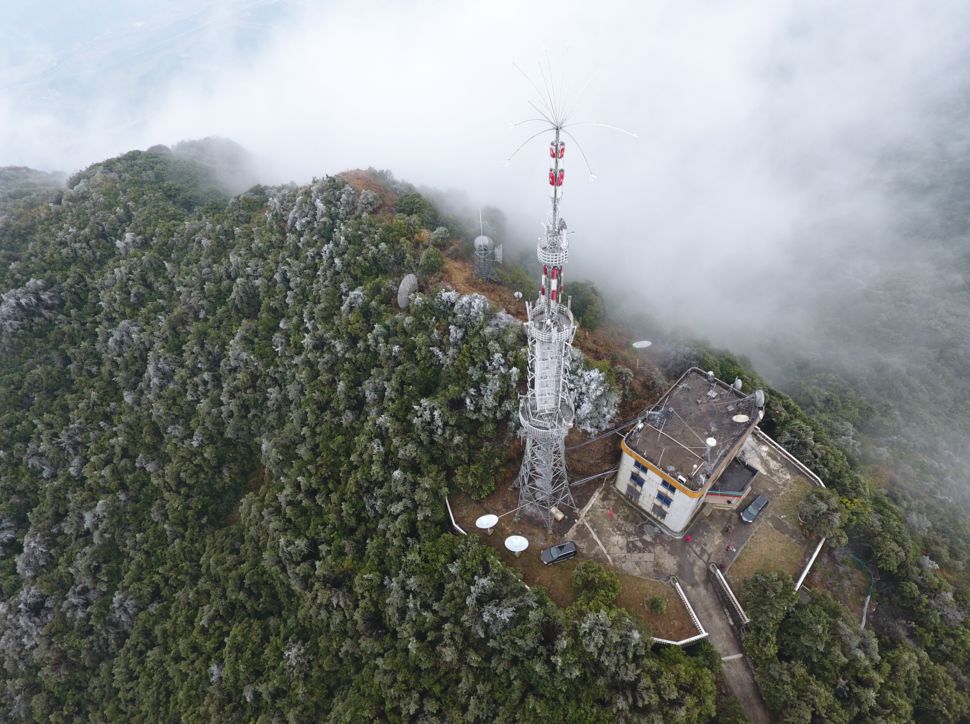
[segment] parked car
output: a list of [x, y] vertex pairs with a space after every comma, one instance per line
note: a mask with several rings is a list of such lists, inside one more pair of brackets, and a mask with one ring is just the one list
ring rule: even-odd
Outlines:
[[576, 556], [578, 551], [576, 544], [571, 541], [567, 541], [545, 549], [540, 552], [540, 559], [544, 565], [550, 565]]
[[741, 520], [747, 523], [752, 523], [768, 503], [768, 498], [763, 495], [758, 495], [740, 514]]

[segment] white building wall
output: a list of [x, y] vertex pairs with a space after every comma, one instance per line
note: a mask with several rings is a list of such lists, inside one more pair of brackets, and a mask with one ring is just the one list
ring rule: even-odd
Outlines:
[[[678, 489], [671, 491], [663, 485], [663, 478], [651, 470], [642, 470], [636, 467], [634, 458], [623, 450], [614, 485], [618, 492], [628, 498], [644, 511], [655, 517], [654, 504], [660, 505], [667, 512], [661, 523], [675, 533], [683, 530], [702, 501], [701, 497], [695, 498]], [[644, 480], [642, 487], [634, 484], [632, 478], [634, 472]], [[661, 493], [671, 500], [670, 505], [663, 505], [657, 496]]]

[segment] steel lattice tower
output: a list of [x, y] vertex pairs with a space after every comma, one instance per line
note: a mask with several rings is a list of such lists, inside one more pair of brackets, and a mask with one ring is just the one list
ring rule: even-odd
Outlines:
[[566, 148], [560, 137], [561, 124], [554, 124], [554, 138], [549, 148], [552, 164], [549, 174], [552, 198], [551, 220], [545, 224], [545, 235], [539, 241], [537, 255], [542, 268], [542, 278], [538, 300], [526, 303], [528, 320], [525, 326], [528, 340], [528, 394], [521, 399], [519, 415], [526, 444], [525, 454], [515, 485], [520, 491], [517, 518], [523, 513], [540, 518], [549, 529], [553, 521], [553, 508], [576, 508], [567, 477], [564, 440], [573, 423], [574, 409], [572, 397], [565, 381], [576, 325], [568, 303], [563, 304], [563, 268], [568, 260], [566, 225], [558, 212], [565, 172], [561, 164]]

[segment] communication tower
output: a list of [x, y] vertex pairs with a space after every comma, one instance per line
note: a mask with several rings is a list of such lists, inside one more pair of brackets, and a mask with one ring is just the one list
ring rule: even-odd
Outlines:
[[527, 322], [525, 326], [528, 343], [528, 393], [521, 399], [519, 414], [525, 441], [525, 455], [515, 484], [520, 490], [517, 516], [524, 513], [539, 518], [550, 529], [556, 512], [564, 507], [576, 510], [567, 475], [564, 440], [575, 419], [573, 400], [566, 381], [572, 343], [577, 328], [568, 301], [564, 302], [564, 268], [568, 260], [568, 242], [565, 222], [559, 212], [565, 173], [563, 163], [566, 147], [562, 139], [563, 123], [553, 107], [549, 116], [542, 114], [554, 136], [549, 146], [550, 166], [548, 175], [551, 197], [551, 215], [544, 225], [544, 233], [537, 246], [537, 257], [542, 270], [538, 298], [526, 302]]
[[565, 135], [576, 145], [592, 178], [592, 173], [583, 150], [568, 128], [579, 125], [603, 126], [636, 137], [633, 133], [605, 124], [592, 122], [568, 123], [560, 98], [552, 81], [552, 69], [545, 70], [539, 65], [545, 87], [542, 91], [521, 68], [516, 67], [539, 94], [540, 103], [529, 103], [539, 115], [517, 124], [540, 123], [544, 127], [520, 145], [512, 157], [539, 135], [553, 134], [548, 150], [550, 161], [548, 176], [551, 198], [551, 210], [537, 247], [537, 257], [542, 270], [538, 298], [526, 302], [527, 322], [525, 326], [528, 343], [528, 393], [521, 398], [519, 414], [526, 446], [522, 465], [514, 484], [520, 491], [516, 518], [523, 513], [540, 518], [550, 530], [554, 520], [562, 517], [561, 508], [576, 509], [567, 474], [564, 440], [574, 421], [574, 401], [567, 384], [567, 375], [572, 346], [577, 327], [571, 312], [569, 299], [564, 296], [564, 268], [568, 260], [567, 226], [559, 211], [565, 175], [563, 162], [566, 151]]

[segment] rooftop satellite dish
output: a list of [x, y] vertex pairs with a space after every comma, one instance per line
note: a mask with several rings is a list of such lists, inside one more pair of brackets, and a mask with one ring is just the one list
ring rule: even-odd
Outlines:
[[521, 300], [523, 296], [522, 292], [517, 290], [516, 290], [513, 295], [516, 300]]
[[498, 516], [493, 514], [486, 514], [481, 516], [476, 520], [475, 524], [478, 529], [484, 530], [490, 535], [498, 521]]
[[763, 408], [765, 404], [765, 395], [763, 391], [759, 389], [755, 391], [754, 395], [756, 404], [758, 408]]
[[528, 548], [529, 543], [525, 537], [518, 535], [511, 535], [506, 538], [505, 543], [505, 547], [517, 557]]
[[749, 415], [743, 414], [733, 415], [732, 420], [736, 423], [747, 423], [750, 419]]
[[637, 341], [632, 343], [632, 347], [636, 349], [644, 349], [648, 348], [652, 346], [652, 342], [647, 340]]
[[409, 304], [409, 296], [417, 289], [418, 285], [417, 277], [413, 274], [407, 274], [403, 279], [399, 287], [397, 298], [398, 305], [402, 309], [406, 309]]
[[707, 379], [708, 381], [713, 383], [715, 380], [715, 375], [713, 371], [707, 371], [706, 373]]
[[716, 446], [717, 442], [716, 438], [712, 437], [708, 437], [705, 442], [708, 447], [712, 448]]
[[742, 384], [743, 386], [742, 380], [738, 377], [737, 376], [733, 383], [733, 388], [739, 392], [742, 388]]

